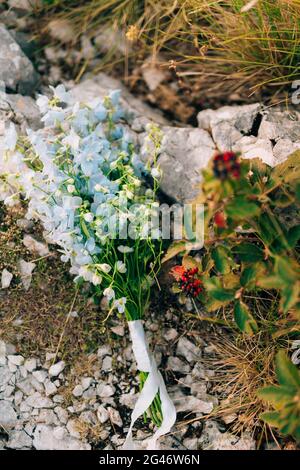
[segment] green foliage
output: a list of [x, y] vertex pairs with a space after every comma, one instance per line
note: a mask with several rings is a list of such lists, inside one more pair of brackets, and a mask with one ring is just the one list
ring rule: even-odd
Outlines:
[[[206, 320], [221, 321], [243, 335], [243, 341], [255, 341], [258, 346], [257, 357], [264, 357], [265, 363], [258, 366], [258, 370], [269, 370], [263, 382], [257, 381], [255, 392], [264, 383], [272, 382], [273, 369], [267, 365], [270, 357], [271, 362], [277, 351], [300, 331], [300, 280], [299, 247], [300, 223], [299, 208], [300, 152], [296, 151], [284, 163], [272, 168], [257, 159], [238, 161], [238, 172], [234, 175], [227, 169], [227, 174], [220, 179], [216, 163], [220, 155], [215, 157], [208, 168], [203, 173], [202, 191], [194, 203], [203, 203], [205, 208], [204, 227], [204, 247], [197, 255], [197, 259], [201, 258], [199, 278], [203, 283], [204, 289], [196, 298], [208, 312], [214, 312], [213, 317], [205, 317]], [[264, 413], [262, 417], [268, 424], [276, 426], [283, 434], [291, 434], [300, 439], [300, 378], [297, 370], [281, 352], [277, 358], [277, 375], [280, 386], [268, 387], [259, 392], [261, 398], [268, 400], [276, 410]], [[183, 242], [176, 242], [166, 254], [166, 259], [182, 255]], [[263, 352], [270, 348], [270, 352], [265, 359]], [[229, 156], [223, 153], [223, 159]]]
[[[243, 160], [239, 162], [239, 178], [229, 176], [221, 181], [214, 173], [214, 163], [205, 171], [201, 194], [195, 202], [205, 203], [205, 243], [201, 254], [203, 267], [201, 276], [205, 289], [199, 299], [210, 312], [225, 306], [235, 320], [237, 327], [245, 334], [252, 335], [263, 329], [278, 335], [276, 325], [294, 332], [300, 330], [300, 268], [298, 258], [299, 254], [297, 248], [300, 232], [299, 220], [293, 219], [290, 227], [285, 220], [285, 215], [291, 211], [299, 212], [299, 201], [298, 197], [300, 172], [298, 162], [300, 152], [296, 151], [287, 161], [273, 169], [258, 160]], [[264, 316], [254, 306], [253, 299], [268, 298], [274, 314], [272, 318], [267, 308]], [[179, 254], [184, 246], [184, 242], [176, 242], [166, 255], [166, 259]], [[222, 223], [218, 223], [215, 215], [222, 216]]]
[[271, 386], [267, 386], [259, 390], [258, 395], [259, 397], [270, 404], [275, 410], [262, 413], [261, 417], [266, 423], [277, 428], [284, 435], [293, 435], [300, 442], [300, 372], [293, 363], [289, 359], [284, 351], [279, 351], [276, 357], [276, 373], [279, 385]]

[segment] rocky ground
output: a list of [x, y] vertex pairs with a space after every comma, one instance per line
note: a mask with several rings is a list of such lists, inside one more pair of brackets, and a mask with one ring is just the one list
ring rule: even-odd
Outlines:
[[[2, 430], [0, 440], [0, 448], [5, 449], [69, 450], [110, 449], [122, 448], [131, 412], [137, 398], [136, 367], [132, 360], [131, 345], [126, 341], [125, 351], [112, 352], [111, 346], [105, 345], [99, 347], [97, 353], [89, 357], [90, 364], [89, 373], [74, 377], [74, 371], [63, 361], [53, 362], [55, 354], [47, 353], [44, 362], [35, 357], [25, 358], [16, 352], [14, 345], [0, 341], [0, 423]], [[205, 369], [200, 360], [204, 350], [211, 355], [212, 346], [203, 341], [198, 346], [189, 339], [180, 336], [174, 328], [165, 328], [155, 348], [156, 358], [160, 364], [163, 359], [165, 372], [169, 378], [169, 391], [178, 412], [178, 424], [170, 435], [161, 440], [161, 448], [170, 449], [255, 450], [255, 441], [248, 432], [238, 437], [226, 431], [226, 425], [208, 417], [219, 401], [208, 392], [213, 371]], [[151, 426], [140, 422], [136, 437], [142, 448], [146, 446]], [[158, 324], [151, 320], [146, 322], [150, 344], [157, 335]], [[122, 361], [123, 368], [131, 374], [116, 372], [114, 363]], [[123, 336], [124, 332], [120, 327], [118, 333]]]
[[[55, 346], [40, 357], [20, 354], [22, 344], [0, 341], [0, 449], [64, 449], [119, 448], [123, 443], [130, 420], [130, 413], [136, 400], [138, 387], [136, 376], [136, 368], [124, 325], [115, 325], [113, 333], [119, 340], [119, 346], [113, 348], [105, 343], [87, 357], [88, 369], [79, 373], [69, 364], [55, 355]], [[294, 150], [300, 148], [300, 112], [272, 108], [266, 109], [259, 104], [229, 107], [201, 111], [198, 115], [198, 127], [174, 125], [160, 112], [131, 95], [118, 80], [101, 73], [95, 76], [84, 75], [79, 84], [66, 83], [76, 99], [87, 102], [96, 97], [105, 95], [111, 89], [122, 88], [123, 104], [130, 116], [129, 125], [136, 142], [143, 152], [145, 125], [151, 120], [159, 124], [164, 132], [163, 146], [158, 161], [164, 174], [161, 186], [163, 193], [175, 202], [183, 203], [195, 196], [200, 178], [200, 173], [216, 150], [242, 151], [246, 158], [260, 157], [271, 166], [283, 160]], [[214, 357], [214, 347], [199, 330], [187, 333], [186, 326], [177, 310], [165, 309], [162, 316], [158, 306], [146, 322], [147, 335], [161, 368], [167, 379], [168, 388], [177, 408], [179, 419], [174, 431], [162, 441], [162, 447], [184, 449], [256, 449], [255, 439], [247, 432], [238, 437], [228, 431], [227, 426], [236, 417], [228, 417], [222, 422], [213, 418], [213, 411], [218, 405], [218, 397], [211, 393], [214, 371], [203, 364], [202, 358], [208, 355]], [[9, 22], [6, 15], [4, 24], [0, 25], [0, 149], [5, 128], [11, 120], [23, 131], [29, 126], [36, 129], [40, 124], [39, 112], [34, 100], [34, 94], [40, 90], [45, 90], [46, 80], [38, 75], [27, 55], [26, 41], [7, 27]], [[136, 437], [145, 446], [151, 425], [140, 424]], [[1, 296], [5, 296], [11, 282], [3, 275]], [[48, 50], [48, 60], [51, 66], [51, 55]], [[18, 318], [22, 312], [14, 312]]]

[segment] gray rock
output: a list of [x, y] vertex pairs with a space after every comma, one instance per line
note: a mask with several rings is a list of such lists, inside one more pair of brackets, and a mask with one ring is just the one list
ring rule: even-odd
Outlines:
[[256, 158], [260, 158], [264, 162], [271, 166], [275, 166], [275, 161], [273, 151], [273, 146], [271, 140], [261, 139], [251, 136], [243, 136], [241, 139], [237, 140], [235, 144], [229, 148], [236, 152], [241, 152], [243, 157], [249, 159]]
[[112, 370], [112, 357], [110, 356], [105, 356], [102, 362], [101, 370], [106, 372]]
[[68, 420], [68, 415], [67, 411], [63, 408], [59, 406], [58, 406], [54, 408], [54, 410], [58, 418], [61, 423], [66, 424]]
[[70, 419], [67, 423], [66, 427], [71, 436], [76, 438], [80, 438], [80, 434], [78, 430], [78, 424], [77, 420], [73, 419]]
[[91, 377], [85, 377], [81, 379], [81, 385], [83, 389], [83, 391], [84, 391], [89, 388], [93, 380]]
[[92, 426], [95, 426], [97, 423], [97, 419], [96, 414], [89, 410], [85, 411], [83, 411], [80, 415], [80, 421], [81, 421]]
[[119, 400], [120, 404], [125, 406], [131, 409], [133, 409], [135, 405], [138, 398], [138, 395], [135, 393], [128, 393], [120, 396]]
[[36, 264], [32, 262], [26, 262], [25, 260], [21, 259], [20, 259], [18, 263], [18, 267], [20, 272], [21, 278], [22, 283], [25, 290], [28, 290], [30, 286], [32, 277], [32, 273], [36, 266]]
[[26, 395], [32, 395], [35, 391], [35, 389], [32, 384], [31, 380], [32, 379], [28, 377], [27, 379], [23, 380], [22, 380], [16, 384], [17, 388], [19, 388], [21, 392], [22, 392]]
[[47, 397], [43, 397], [39, 392], [35, 392], [34, 394], [28, 397], [25, 401], [26, 404], [31, 407], [36, 408], [52, 408], [55, 406], [54, 405], [51, 399]]
[[9, 435], [9, 439], [6, 445], [6, 447], [13, 449], [18, 449], [31, 448], [32, 446], [32, 438], [23, 430], [13, 430]]
[[8, 383], [9, 383], [13, 376], [13, 374], [7, 366], [1, 366], [0, 369], [0, 389], [1, 391], [2, 387]]
[[112, 423], [120, 427], [124, 426], [123, 425], [123, 422], [119, 413], [117, 410], [111, 407], [108, 407], [107, 412], [108, 410], [109, 417]]
[[35, 370], [37, 366], [37, 360], [34, 358], [30, 358], [32, 359], [27, 359], [24, 364], [24, 366], [27, 370], [27, 371], [31, 372]]
[[197, 118], [199, 127], [212, 133], [214, 128], [216, 128], [220, 124], [224, 122], [230, 122], [233, 127], [242, 134], [250, 134], [255, 118], [260, 111], [261, 113], [261, 106], [258, 102], [253, 104], [238, 106], [224, 106], [216, 110], [212, 110], [210, 109], [199, 112]]
[[273, 153], [276, 163], [278, 164], [282, 162], [290, 155], [295, 151], [300, 149], [300, 141], [298, 142], [293, 142], [289, 139], [285, 138], [278, 139], [278, 140], [273, 148]]
[[189, 363], [194, 364], [201, 357], [201, 353], [200, 348], [183, 336], [178, 341], [177, 345], [176, 354], [185, 358]]
[[183, 440], [183, 445], [184, 445], [186, 449], [191, 450], [198, 450], [199, 442], [198, 438], [187, 438]]
[[103, 382], [104, 383], [99, 383], [96, 388], [97, 392], [97, 395], [101, 398], [106, 398], [114, 395], [115, 391], [115, 387], [112, 385], [107, 384]]
[[177, 412], [201, 413], [208, 414], [212, 411], [214, 407], [213, 403], [209, 401], [205, 401], [193, 396], [189, 395], [190, 396], [186, 396], [174, 397], [173, 399]]
[[283, 111], [278, 108], [270, 108], [264, 112], [264, 115], [260, 124], [258, 132], [258, 137], [261, 139], [275, 140], [276, 141], [279, 139], [287, 139], [293, 142], [299, 142], [300, 137], [300, 113], [288, 111]]
[[53, 377], [57, 376], [63, 371], [65, 367], [65, 362], [63, 361], [61, 361], [53, 365], [49, 368], [49, 375]]
[[52, 381], [48, 380], [46, 380], [44, 384], [46, 396], [50, 396], [54, 395], [57, 391], [57, 387], [56, 386]]
[[42, 409], [39, 413], [36, 419], [36, 422], [45, 424], [50, 425], [54, 424], [55, 425], [59, 424], [59, 421], [57, 416], [52, 409]]
[[9, 398], [12, 394], [15, 389], [15, 387], [10, 385], [8, 385], [7, 387], [6, 385], [4, 392], [3, 391], [4, 397], [5, 398]]
[[103, 405], [100, 405], [97, 409], [97, 417], [100, 423], [103, 424], [109, 419], [109, 414], [108, 412]]
[[[195, 197], [199, 189], [198, 187], [201, 180], [201, 169], [205, 167], [216, 151], [215, 145], [211, 137], [208, 132], [202, 129], [164, 127], [163, 130], [164, 135], [160, 154], [158, 158], [158, 163], [162, 173], [162, 178], [160, 184], [161, 190], [174, 200], [182, 203], [187, 202]], [[144, 143], [143, 148], [144, 160], [147, 160], [152, 156], [146, 151]], [[144, 136], [140, 136], [140, 142], [143, 143]]]
[[173, 370], [171, 371], [179, 372], [183, 374], [187, 373], [191, 370], [190, 369], [189, 365], [185, 363], [180, 359], [179, 358], [174, 356], [170, 356], [168, 359], [167, 364], [168, 369]]
[[111, 355], [112, 353], [111, 347], [108, 345], [104, 345], [100, 347], [99, 347], [97, 352], [97, 356], [100, 358], [103, 358], [108, 355]]
[[37, 240], [32, 236], [28, 234], [26, 234], [23, 238], [23, 243], [26, 248], [32, 253], [34, 253], [40, 256], [41, 257], [45, 256], [49, 254], [49, 250], [47, 245], [44, 243]]
[[21, 366], [24, 362], [24, 357], [20, 355], [9, 355], [7, 356], [9, 363], [10, 363], [17, 366]]
[[33, 376], [38, 382], [43, 383], [44, 383], [46, 379], [48, 374], [47, 373], [45, 370], [34, 370], [32, 374]]
[[[1, 124], [11, 120], [19, 126], [21, 131], [25, 133], [27, 126], [35, 130], [41, 127], [41, 117], [39, 109], [34, 100], [34, 99], [28, 96], [23, 96], [19, 94], [10, 94], [2, 95], [0, 93], [0, 135], [3, 134], [3, 129], [1, 133]], [[4, 130], [4, 126], [2, 125], [2, 126]], [[29, 229], [26, 228], [25, 231]], [[31, 224], [32, 227], [32, 221]]]
[[240, 437], [239, 437], [228, 432], [221, 433], [216, 422], [209, 419], [204, 425], [203, 431], [199, 440], [200, 445], [203, 450], [255, 450], [256, 447], [254, 439], [247, 433], [245, 433]]
[[76, 385], [73, 390], [72, 393], [75, 397], [79, 397], [82, 396], [84, 390], [83, 389], [82, 385]]
[[90, 450], [91, 446], [88, 444], [80, 441], [80, 440], [68, 435], [65, 436], [61, 439], [56, 439], [54, 431], [55, 431], [55, 427], [44, 425], [38, 425], [35, 430], [34, 433], [33, 445], [35, 449], [40, 450]]
[[4, 429], [14, 427], [17, 422], [17, 415], [15, 410], [11, 402], [6, 400], [0, 400], [0, 426], [4, 426]]
[[65, 437], [66, 433], [66, 429], [64, 427], [60, 426], [59, 426], [53, 429], [53, 435], [57, 440], [61, 440]]
[[1, 288], [4, 289], [8, 288], [10, 286], [13, 276], [14, 275], [7, 270], [8, 269], [3, 269], [1, 276]]
[[38, 75], [34, 69], [32, 64], [22, 51], [20, 47], [3, 24], [0, 24], [0, 81], [3, 81], [7, 90], [18, 92], [22, 94], [31, 94], [34, 90], [38, 83]]

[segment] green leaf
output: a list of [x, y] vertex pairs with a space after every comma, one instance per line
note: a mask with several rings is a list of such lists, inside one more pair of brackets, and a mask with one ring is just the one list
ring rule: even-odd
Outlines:
[[252, 335], [258, 331], [258, 326], [255, 319], [254, 318], [250, 312], [248, 306], [242, 302], [238, 300], [235, 304], [234, 309], [234, 315], [235, 321], [238, 326], [242, 332]]
[[253, 262], [260, 261], [264, 259], [264, 251], [258, 246], [253, 243], [241, 242], [243, 243], [241, 243], [235, 247], [233, 249], [234, 254], [238, 256], [241, 261], [246, 262]]
[[246, 220], [252, 217], [258, 216], [260, 212], [260, 207], [254, 202], [247, 201], [244, 197], [235, 197], [234, 200], [230, 201], [227, 205], [225, 209], [226, 214], [234, 220], [241, 220], [245, 219]]
[[172, 243], [172, 244], [168, 249], [165, 255], [162, 260], [162, 264], [163, 263], [171, 259], [186, 250], [186, 242], [183, 240], [182, 240]]
[[247, 266], [242, 270], [240, 281], [242, 286], [248, 289], [252, 289], [255, 288], [258, 277], [260, 275], [264, 272], [264, 265], [261, 263], [255, 263], [252, 265]]
[[234, 300], [236, 290], [232, 289], [224, 289], [222, 285], [221, 280], [216, 276], [214, 276], [205, 280], [204, 281], [204, 285], [206, 289], [209, 294], [213, 299], [227, 303], [228, 302]]
[[284, 386], [293, 387], [300, 390], [300, 373], [298, 369], [291, 361], [286, 354], [285, 351], [282, 350], [277, 353], [276, 358], [276, 375], [280, 384]]
[[278, 184], [282, 184], [283, 182], [288, 183], [294, 183], [292, 182], [298, 183], [300, 179], [300, 168], [299, 164], [300, 156], [300, 150], [297, 150], [291, 154], [284, 162], [280, 164], [275, 167], [272, 173], [272, 177], [275, 179]]
[[287, 239], [290, 249], [296, 248], [295, 247], [297, 243], [300, 239], [300, 225], [296, 225], [289, 230], [287, 235]]
[[265, 412], [260, 415], [260, 419], [262, 420], [271, 426], [274, 427], [281, 428], [280, 413], [276, 411], [272, 411], [270, 412]]
[[278, 232], [273, 222], [271, 217], [266, 213], [262, 213], [258, 219], [257, 218], [257, 223], [259, 227], [259, 233], [261, 238], [265, 244], [271, 244], [278, 236]]
[[273, 275], [267, 276], [265, 275], [260, 278], [257, 279], [257, 285], [262, 288], [265, 289], [281, 289], [282, 287], [282, 281], [280, 277], [276, 275], [271, 276]]
[[299, 282], [297, 282], [289, 285], [283, 288], [281, 292], [280, 309], [285, 313], [286, 313], [298, 302], [299, 298], [300, 290], [300, 286]]
[[221, 245], [220, 245], [215, 248], [212, 251], [211, 255], [215, 263], [215, 266], [218, 272], [225, 274], [229, 273], [232, 265], [233, 261], [230, 256], [229, 250], [223, 246]]
[[281, 278], [283, 283], [288, 285], [291, 283], [296, 282], [299, 278], [299, 272], [296, 271], [295, 267], [291, 261], [289, 259], [282, 257], [277, 256], [275, 262], [275, 271], [280, 278]]
[[269, 386], [263, 388], [259, 390], [257, 394], [259, 398], [269, 402], [273, 407], [279, 410], [288, 402], [292, 402], [295, 395], [295, 390], [285, 386]]

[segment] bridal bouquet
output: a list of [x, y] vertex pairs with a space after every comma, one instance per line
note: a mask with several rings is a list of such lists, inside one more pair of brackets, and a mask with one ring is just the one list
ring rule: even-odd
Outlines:
[[[155, 442], [159, 436], [169, 431], [175, 420], [175, 409], [169, 398], [162, 378], [148, 349], [145, 339], [142, 320], [160, 264], [162, 249], [162, 242], [159, 227], [151, 222], [151, 217], [155, 215], [158, 205], [156, 197], [160, 172], [155, 163], [160, 144], [160, 132], [153, 124], [148, 127], [148, 138], [152, 151], [152, 168], [144, 165], [136, 152], [123, 112], [119, 104], [120, 92], [115, 90], [103, 100], [97, 100], [90, 106], [71, 102], [71, 97], [60, 84], [53, 91], [53, 98], [41, 96], [36, 101], [41, 110], [44, 127], [37, 131], [27, 130], [27, 136], [18, 136], [12, 123], [7, 131], [3, 158], [0, 187], [1, 197], [6, 204], [13, 204], [20, 193], [28, 200], [28, 218], [38, 218], [42, 223], [48, 240], [57, 245], [62, 254], [61, 259], [70, 263], [70, 270], [78, 284], [89, 282], [94, 296], [100, 298], [105, 297], [108, 308], [107, 319], [111, 314], [124, 315], [128, 321], [135, 356], [140, 374], [142, 390], [132, 415], [132, 420], [125, 447], [133, 449], [132, 432], [135, 421], [147, 412], [158, 428], [149, 444], [149, 448], [155, 448]], [[153, 182], [152, 189], [146, 189], [141, 183], [141, 174], [151, 172]]]

